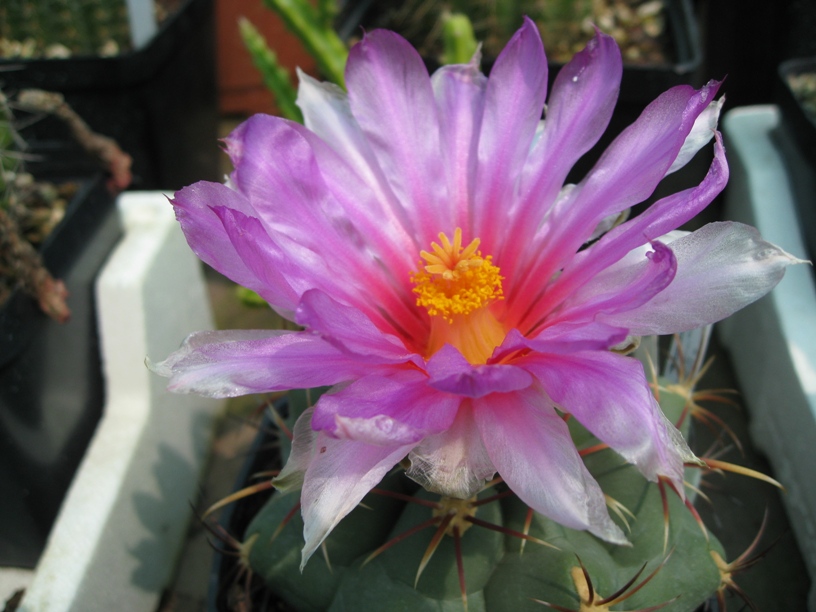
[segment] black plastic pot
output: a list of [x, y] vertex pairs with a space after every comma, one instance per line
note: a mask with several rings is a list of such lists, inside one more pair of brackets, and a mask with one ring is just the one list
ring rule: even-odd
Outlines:
[[807, 166], [800, 171], [805, 174], [800, 180], [792, 182], [797, 194], [795, 201], [800, 223], [801, 233], [811, 258], [816, 256], [816, 205], [813, 200], [813, 190], [816, 185], [816, 115], [813, 108], [809, 112], [791, 87], [789, 78], [811, 73], [816, 79], [816, 57], [789, 59], [779, 66], [778, 102], [781, 112], [782, 122]]
[[[249, 596], [252, 610], [287, 610], [285, 606], [265, 585], [262, 580], [255, 578], [249, 588], [240, 573], [239, 560], [236, 556], [216, 551], [209, 575], [207, 602], [207, 612], [230, 612], [240, 608], [238, 602]], [[236, 480], [233, 491], [238, 491], [258, 481], [252, 477], [257, 473], [281, 467], [280, 447], [277, 443], [279, 430], [275, 427], [271, 419], [265, 417]], [[241, 540], [249, 524], [273, 494], [271, 489], [245, 498], [226, 507], [221, 514], [218, 524], [223, 531]], [[288, 403], [285, 398], [274, 405], [277, 411], [284, 414], [288, 411]]]
[[784, 122], [789, 128], [801, 152], [816, 170], [816, 115], [812, 112], [808, 112], [791, 88], [789, 78], [805, 74], [811, 74], [816, 75], [816, 57], [792, 59], [784, 62], [778, 67], [778, 75], [780, 82], [778, 99]]
[[[64, 59], [0, 60], [0, 84], [10, 93], [25, 88], [39, 88], [63, 93], [71, 106], [96, 131], [115, 139], [123, 149], [133, 157], [134, 189], [175, 189], [202, 179], [218, 180], [217, 155], [217, 118], [215, 72], [213, 0], [186, 0], [177, 14], [167, 20], [152, 41], [142, 49], [115, 57], [78, 57]], [[53, 131], [33, 126], [29, 141], [39, 149], [48, 149], [56, 139]]]
[[67, 209], [65, 219], [50, 235], [41, 250], [45, 264], [54, 276], [64, 281], [70, 293], [68, 304], [72, 312], [70, 321], [61, 325], [46, 317], [31, 298], [17, 290], [0, 310], [0, 566], [32, 567], [36, 564], [68, 487], [102, 413], [104, 393], [97, 333], [94, 293], [94, 279], [121, 234], [112, 196], [107, 190], [102, 174], [93, 179], [85, 181]]

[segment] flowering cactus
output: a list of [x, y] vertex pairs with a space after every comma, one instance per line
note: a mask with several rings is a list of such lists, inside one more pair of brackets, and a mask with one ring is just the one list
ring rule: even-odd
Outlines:
[[[479, 610], [544, 610], [536, 601], [546, 602], [556, 609], [587, 609], [587, 577], [593, 586], [598, 611], [607, 607], [626, 600], [626, 610], [665, 604], [664, 610], [693, 610], [721, 586], [721, 576], [711, 551], [723, 556], [721, 545], [697, 524], [678, 497], [665, 498], [659, 486], [651, 483], [609, 449], [591, 452], [598, 440], [571, 419], [571, 433], [576, 444], [590, 452], [584, 456], [588, 468], [616, 508], [628, 508], [621, 516], [632, 546], [610, 548], [585, 532], [572, 530], [536, 514], [501, 485], [484, 490], [472, 503], [442, 505], [439, 497], [414, 486], [397, 470], [386, 477], [325, 541], [325, 555], [313, 559], [301, 574], [297, 552], [303, 543], [300, 531], [304, 523], [291, 511], [297, 508], [296, 495], [276, 493], [246, 529], [242, 551], [247, 567], [266, 581], [276, 594], [298, 610], [425, 610], [460, 609]], [[661, 406], [671, 421], [680, 421], [691, 390], [679, 385], [664, 385], [659, 394]], [[310, 403], [302, 392], [289, 397], [291, 413], [300, 414]], [[429, 547], [452, 525], [463, 531], [453, 538], [442, 538], [428, 560]], [[630, 587], [614, 597], [617, 591], [637, 575]], [[440, 524], [448, 515], [453, 517], [448, 525]], [[668, 524], [663, 509], [668, 504]]]
[[[538, 30], [527, 19], [494, 64], [489, 79], [480, 73], [477, 61], [443, 67], [430, 78], [416, 52], [396, 34], [374, 30], [351, 50], [345, 74], [348, 93], [302, 74], [298, 99], [306, 126], [267, 116], [253, 116], [225, 141], [236, 168], [226, 185], [201, 182], [177, 192], [172, 203], [191, 248], [208, 264], [262, 296], [273, 308], [302, 326], [302, 331], [204, 332], [192, 335], [178, 351], [152, 369], [170, 379], [170, 390], [224, 397], [302, 387], [333, 386], [295, 424], [292, 454], [274, 484], [283, 491], [300, 490], [304, 545], [297, 569], [313, 573], [307, 562], [335, 528], [394, 467], [405, 460], [407, 476], [440, 499], [442, 517], [467, 512], [497, 475], [514, 496], [493, 509], [497, 523], [518, 532], [527, 507], [537, 512], [529, 528], [538, 545], [547, 538], [562, 549], [560, 560], [537, 566], [549, 581], [556, 562], [559, 588], [591, 595], [590, 581], [610, 557], [597, 591], [611, 594], [633, 574], [628, 544], [639, 548], [642, 528], [651, 551], [664, 535], [639, 513], [654, 514], [654, 481], [683, 495], [684, 464], [701, 464], [655, 399], [641, 363], [626, 354], [642, 335], [674, 333], [715, 322], [767, 293], [796, 260], [740, 223], [713, 223], [691, 234], [674, 231], [710, 203], [724, 186], [729, 172], [717, 127], [719, 82], [711, 81], [699, 90], [679, 85], [660, 96], [615, 140], [580, 184], [563, 185], [571, 166], [599, 140], [611, 116], [621, 80], [621, 56], [613, 39], [600, 32], [557, 76], [542, 122], [548, 69]], [[459, 568], [487, 602], [503, 589], [489, 578], [516, 563], [518, 543], [484, 542], [462, 526], [448, 549], [475, 547], [473, 555], [489, 569]], [[713, 138], [714, 160], [700, 185], [658, 201], [639, 216], [621, 223], [623, 211], [647, 198], [666, 175], [682, 167]], [[611, 449], [603, 466], [582, 457], [570, 428], [580, 428]], [[606, 510], [610, 486], [615, 498], [638, 516], [630, 535]], [[365, 582], [386, 565], [394, 547], [348, 575]], [[350, 563], [364, 547], [356, 536], [346, 536], [350, 550], [336, 554]], [[394, 531], [420, 519], [408, 506]], [[609, 469], [617, 462], [629, 479], [618, 486]], [[431, 572], [430, 581], [456, 581], [455, 573]], [[352, 596], [341, 586], [334, 606]], [[684, 537], [672, 541], [680, 549], [693, 541]], [[452, 551], [467, 566], [471, 555]]]

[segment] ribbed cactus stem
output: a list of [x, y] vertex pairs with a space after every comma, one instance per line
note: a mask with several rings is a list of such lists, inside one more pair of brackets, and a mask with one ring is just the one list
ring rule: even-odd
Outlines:
[[463, 64], [469, 62], [478, 48], [471, 21], [464, 13], [448, 13], [443, 16], [443, 37], [444, 51], [441, 59], [443, 64]]
[[[593, 451], [582, 453], [586, 466], [606, 494], [611, 516], [625, 531], [632, 547], [610, 546], [585, 531], [571, 530], [532, 511], [498, 479], [488, 484], [475, 500], [447, 499], [419, 488], [396, 467], [326, 539], [325, 548], [332, 570], [323, 556], [315, 553], [301, 574], [299, 569], [303, 524], [298, 512], [298, 493], [275, 494], [247, 528], [243, 539], [253, 542], [247, 558], [251, 567], [283, 599], [299, 610], [342, 612], [365, 609], [426, 611], [453, 610], [504, 612], [539, 608], [531, 601], [550, 602], [559, 609], [577, 609], [577, 603], [586, 599], [590, 583], [598, 603], [625, 602], [625, 609], [647, 609], [663, 603], [669, 612], [689, 612], [721, 587], [721, 575], [715, 559], [725, 554], [714, 537], [705, 534], [693, 515], [671, 488], [650, 482], [612, 450], [605, 447], [573, 418], [567, 421], [576, 447]], [[690, 398], [686, 390], [659, 380], [659, 402], [669, 421], [678, 422]], [[305, 406], [315, 404], [319, 394], [299, 392], [291, 396], [293, 407], [286, 427], [290, 429]]]
[[261, 74], [265, 85], [273, 94], [281, 115], [291, 120], [303, 123], [302, 113], [295, 103], [297, 93], [291, 81], [289, 71], [279, 63], [276, 55], [269, 47], [260, 32], [245, 18], [240, 18], [239, 23], [240, 32], [244, 43], [249, 52], [254, 64]]
[[345, 88], [344, 77], [345, 66], [348, 55], [348, 50], [345, 44], [333, 29], [322, 23], [316, 7], [302, 0], [264, 0], [264, 4], [278, 13], [290, 30], [297, 35], [311, 55], [315, 58], [321, 71], [332, 81], [340, 86]]

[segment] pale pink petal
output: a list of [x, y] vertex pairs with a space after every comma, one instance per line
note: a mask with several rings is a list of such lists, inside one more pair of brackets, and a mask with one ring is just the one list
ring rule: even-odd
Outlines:
[[599, 350], [604, 351], [624, 341], [628, 335], [627, 330], [613, 327], [602, 323], [581, 321], [561, 321], [545, 328], [535, 337], [527, 338], [515, 329], [510, 330], [501, 346], [494, 354], [493, 359], [498, 362], [508, 358], [515, 352], [526, 349], [531, 349], [536, 352], [553, 353], [570, 353], [587, 350]]
[[334, 437], [356, 440], [379, 445], [391, 445], [415, 443], [426, 436], [445, 430], [452, 422], [462, 398], [455, 395], [435, 391], [428, 388], [425, 373], [412, 368], [363, 376], [348, 386], [322, 396], [318, 402], [312, 422], [312, 427], [317, 430], [324, 430]]
[[428, 437], [412, 450], [408, 457], [411, 464], [407, 472], [408, 476], [428, 490], [447, 496], [462, 499], [467, 499], [475, 495], [495, 474], [496, 470], [485, 449], [481, 435], [474, 421], [473, 407], [466, 401], [459, 409], [454, 422], [443, 432]]
[[687, 164], [703, 146], [710, 142], [717, 128], [719, 117], [725, 98], [721, 97], [720, 99], [712, 101], [706, 109], [698, 116], [677, 157], [667, 172], [669, 174], [679, 170]]
[[393, 447], [371, 445], [354, 441], [334, 439], [321, 432], [314, 443], [315, 450], [304, 478], [301, 498], [305, 545], [302, 551], [301, 569], [331, 531], [361, 500], [372, 488], [376, 486], [388, 471], [404, 458], [411, 449], [411, 445]]
[[[407, 261], [397, 266], [398, 270], [410, 271], [403, 266], [414, 266], [414, 252], [428, 245], [415, 243], [413, 235], [404, 228], [411, 226], [411, 217], [392, 191], [360, 127], [351, 112], [347, 94], [333, 83], [321, 83], [299, 71], [300, 83], [297, 101], [303, 112], [305, 124], [308, 129], [301, 132], [311, 145], [322, 175], [332, 193], [353, 216], [367, 238], [377, 244], [379, 256], [391, 268], [410, 251]], [[391, 242], [391, 252], [378, 242]]]
[[333, 151], [302, 126], [273, 117], [256, 115], [237, 128], [226, 141], [236, 167], [230, 180], [248, 199], [254, 213], [249, 216], [258, 218], [273, 243], [288, 256], [285, 261], [272, 269], [287, 268], [286, 280], [299, 294], [311, 287], [319, 288], [366, 312], [369, 317], [386, 327], [384, 313], [390, 313], [390, 323], [399, 318], [404, 334], [421, 334], [425, 325], [417, 313], [406, 281], [418, 254], [397, 220], [370, 203], [377, 201], [370, 189], [354, 175]]
[[649, 302], [632, 311], [606, 315], [599, 315], [598, 319], [611, 325], [625, 327], [634, 335], [669, 334], [688, 330], [719, 321], [763, 296], [780, 281], [787, 266], [802, 262], [778, 247], [761, 239], [756, 229], [733, 221], [710, 224], [669, 244], [677, 260], [677, 273], [672, 283]]
[[311, 426], [311, 420], [315, 408], [311, 406], [298, 417], [292, 432], [293, 436], [290, 455], [287, 459], [283, 468], [272, 481], [274, 487], [284, 493], [290, 491], [297, 490], [302, 487], [305, 474], [315, 452], [315, 445], [318, 434]]
[[347, 93], [333, 83], [319, 82], [298, 69], [299, 84], [297, 102], [303, 113], [305, 126], [326, 143], [348, 164], [350, 170], [378, 191], [383, 201], [393, 199], [390, 189], [360, 128], [351, 112]]
[[[625, 209], [646, 199], [652, 192], [677, 157], [699, 115], [704, 112], [715, 96], [720, 83], [712, 80], [698, 92], [688, 86], [677, 86], [667, 91], [647, 106], [637, 121], [619, 135], [607, 149], [579, 187], [580, 195], [577, 199], [577, 207], [591, 209], [598, 221], [608, 215]], [[575, 217], [568, 213], [561, 221], [567, 222]], [[581, 216], [589, 211], [580, 210]]]
[[494, 394], [474, 401], [474, 416], [489, 457], [501, 477], [519, 498], [539, 513], [570, 528], [588, 531], [612, 543], [626, 543], [626, 538], [608, 515], [604, 497], [599, 485], [590, 474], [579, 456], [565, 423], [556, 413], [546, 397], [535, 389], [509, 394]]
[[[180, 393], [194, 393], [210, 397], [233, 397], [241, 395], [336, 384], [357, 378], [373, 368], [377, 364], [357, 356], [352, 358], [317, 336], [304, 332], [262, 330], [197, 332], [189, 336], [180, 348], [160, 363], [147, 362], [150, 369], [162, 376], [169, 378], [168, 390]], [[320, 368], [313, 367], [317, 363], [321, 364]]]
[[610, 352], [586, 351], [577, 353], [553, 355], [537, 354], [524, 359], [524, 366], [536, 376], [549, 396], [561, 410], [571, 414], [594, 435], [639, 469], [649, 480], [656, 480], [659, 475], [669, 477], [682, 491], [683, 461], [693, 461], [694, 457], [678, 430], [667, 421], [654, 398], [639, 360]]

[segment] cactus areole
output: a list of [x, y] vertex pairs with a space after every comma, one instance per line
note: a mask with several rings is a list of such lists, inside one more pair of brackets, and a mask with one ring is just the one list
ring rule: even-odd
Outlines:
[[[527, 19], [500, 55], [487, 78], [480, 72], [478, 54], [467, 64], [443, 66], [430, 77], [417, 53], [403, 38], [389, 31], [373, 30], [351, 49], [345, 73], [347, 92], [301, 74], [298, 101], [306, 126], [259, 114], [239, 126], [225, 141], [235, 167], [226, 184], [200, 182], [176, 192], [172, 203], [190, 246], [206, 263], [263, 297], [278, 312], [302, 326], [303, 331], [222, 331], [194, 333], [177, 352], [151, 368], [169, 378], [169, 389], [220, 397], [319, 386], [334, 386], [296, 423], [292, 454], [276, 483], [282, 490], [301, 488], [305, 563], [329, 533], [394, 465], [408, 457], [408, 475], [432, 492], [466, 501], [497, 473], [523, 502], [552, 521], [624, 545], [628, 538], [608, 514], [603, 492], [578, 454], [564, 418], [568, 414], [652, 481], [666, 480], [683, 492], [683, 463], [696, 460], [680, 434], [661, 412], [639, 361], [618, 352], [640, 335], [674, 333], [718, 321], [770, 291], [795, 259], [760, 238], [754, 229], [737, 223], [714, 223], [692, 233], [674, 231], [708, 205], [726, 184], [728, 169], [717, 123], [721, 102], [715, 99], [720, 83], [713, 80], [700, 89], [680, 85], [659, 96], [609, 147], [579, 184], [564, 184], [572, 165], [600, 139], [615, 107], [621, 78], [621, 53], [612, 38], [600, 32], [559, 73], [547, 97], [547, 64], [538, 29]], [[649, 197], [662, 178], [680, 168], [713, 140], [713, 161], [700, 185], [659, 200], [638, 216], [621, 223], [622, 212]]]

